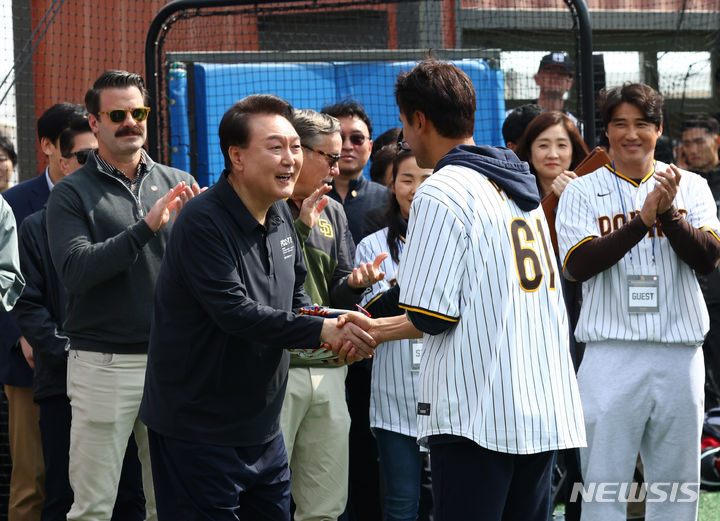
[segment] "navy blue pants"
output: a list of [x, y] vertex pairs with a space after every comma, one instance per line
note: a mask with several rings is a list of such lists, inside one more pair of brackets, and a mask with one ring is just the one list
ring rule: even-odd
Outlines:
[[[45, 499], [42, 510], [41, 521], [65, 521], [74, 499], [68, 476], [71, 414], [70, 402], [66, 395], [56, 395], [36, 400], [40, 410], [39, 422], [46, 474], [45, 481]], [[133, 434], [131, 434], [128, 442], [112, 518], [113, 521], [142, 521], [145, 517], [145, 501], [142, 487], [141, 466], [137, 455], [138, 451]]]
[[229, 447], [189, 442], [164, 436], [148, 428], [149, 444], [158, 517], [159, 521], [238, 521], [289, 521], [290, 491], [290, 472], [282, 434], [265, 444], [248, 447]]
[[444, 435], [429, 437], [431, 457], [432, 481], [435, 510], [435, 521], [455, 521], [462, 520], [485, 521], [547, 521], [550, 504], [550, 493], [553, 452], [524, 455], [507, 454], [488, 450], [465, 438]]

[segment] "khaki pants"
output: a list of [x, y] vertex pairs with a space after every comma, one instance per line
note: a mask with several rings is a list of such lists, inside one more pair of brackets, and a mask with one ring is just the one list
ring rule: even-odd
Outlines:
[[42, 508], [44, 500], [44, 488], [45, 472], [39, 426], [39, 407], [33, 401], [33, 391], [31, 387], [18, 387], [5, 385], [4, 390], [8, 403], [9, 440], [12, 469], [9, 498], [8, 521], [40, 521]]
[[138, 419], [138, 411], [143, 391], [147, 354], [116, 354], [71, 350], [68, 362], [68, 396], [71, 402], [72, 415], [70, 439], [69, 466], [70, 483], [74, 493], [74, 502], [67, 517], [68, 521], [107, 521], [111, 519], [118, 488], [123, 461], [131, 431], [135, 434], [142, 470], [143, 488], [146, 500], [146, 520], [157, 520], [146, 427]]
[[281, 426], [291, 471], [291, 493], [296, 505], [294, 521], [334, 521], [345, 509], [348, 490], [348, 455], [350, 419], [345, 398], [345, 387], [346, 367], [290, 367], [288, 383], [281, 416]]

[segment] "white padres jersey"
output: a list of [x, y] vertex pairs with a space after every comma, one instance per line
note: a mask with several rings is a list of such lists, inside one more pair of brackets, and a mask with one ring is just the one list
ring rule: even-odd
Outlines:
[[[371, 379], [370, 414], [370, 426], [413, 437], [417, 436], [416, 410], [417, 406], [418, 371], [412, 371], [413, 358], [411, 349], [415, 340], [388, 341], [379, 345], [374, 355]], [[387, 235], [389, 229], [385, 228], [364, 238], [357, 247], [355, 261], [357, 265], [364, 262], [373, 262], [378, 254], [388, 252]], [[382, 263], [380, 267], [385, 273], [385, 278], [371, 287], [371, 291], [364, 295], [360, 305], [364, 306], [376, 299], [391, 288], [391, 283], [396, 277], [397, 265], [389, 255]], [[401, 241], [399, 245], [400, 257], [405, 244]]]
[[[607, 340], [638, 341], [700, 345], [709, 327], [708, 314], [700, 288], [693, 270], [676, 255], [666, 237], [654, 226], [617, 264], [583, 282], [583, 303], [575, 333], [577, 340], [583, 342], [594, 342]], [[641, 210], [647, 195], [655, 188], [654, 170], [639, 182], [628, 178], [606, 166], [592, 173], [574, 180], [567, 186], [560, 199], [556, 223], [560, 254], [565, 266], [569, 257], [577, 246], [620, 228]], [[691, 172], [683, 171], [674, 205], [693, 227], [710, 230], [717, 235], [720, 230], [714, 199], [705, 179]], [[628, 313], [628, 275], [658, 275], [658, 312]], [[655, 168], [662, 171], [668, 168], [668, 164], [657, 162]], [[572, 279], [572, 274], [564, 270], [566, 277]]]
[[576, 379], [569, 353], [568, 321], [557, 268], [542, 210], [523, 211], [486, 177], [467, 167], [449, 165], [439, 170], [419, 187], [411, 206], [408, 235], [398, 277], [401, 307], [454, 322], [453, 327], [438, 335], [424, 334], [418, 400], [418, 439], [424, 445], [430, 435], [448, 434], [465, 437], [488, 449], [513, 454], [528, 454], [585, 445], [584, 423]]

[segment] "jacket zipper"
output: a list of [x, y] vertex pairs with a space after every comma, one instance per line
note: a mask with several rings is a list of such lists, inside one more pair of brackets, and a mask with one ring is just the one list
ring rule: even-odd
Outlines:
[[[108, 177], [118, 182], [129, 192], [136, 204], [136, 208], [138, 212], [140, 218], [144, 218], [145, 214], [140, 201], [139, 196], [136, 197], [130, 188], [120, 179], [114, 175], [110, 174], [99, 168], [98, 169], [99, 171]], [[148, 169], [145, 175], [141, 180], [138, 189], [138, 195], [141, 192], [142, 186], [143, 183], [150, 173], [151, 169]]]

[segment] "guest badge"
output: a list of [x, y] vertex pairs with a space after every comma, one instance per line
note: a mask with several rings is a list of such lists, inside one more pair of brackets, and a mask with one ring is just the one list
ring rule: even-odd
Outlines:
[[659, 279], [657, 275], [627, 275], [628, 285], [628, 313], [655, 313], [659, 312]]

